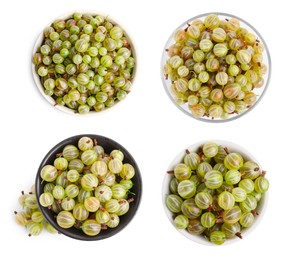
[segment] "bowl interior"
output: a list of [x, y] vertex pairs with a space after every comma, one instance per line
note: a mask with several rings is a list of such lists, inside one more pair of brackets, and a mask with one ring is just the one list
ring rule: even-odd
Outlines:
[[[51, 105], [64, 112], [69, 114], [81, 116], [83, 115], [77, 112], [77, 111], [66, 106], [61, 106], [56, 104], [56, 102], [53, 98], [52, 96], [49, 96], [45, 94], [43, 85], [40, 78], [35, 69], [35, 65], [32, 61], [31, 66], [32, 64], [32, 73], [34, 81], [38, 89], [41, 94]], [[135, 46], [133, 40], [125, 29], [125, 28], [121, 23], [110, 17], [100, 12], [89, 11], [83, 10], [83, 11], [78, 12], [83, 14], [100, 15], [104, 17], [107, 17], [108, 21], [112, 22], [112, 23], [120, 26], [123, 30], [124, 35], [126, 36], [131, 47], [132, 56], [134, 57], [135, 61], [135, 65], [133, 69], [131, 80], [132, 85], [134, 83], [137, 67], [137, 58]], [[38, 51], [44, 40], [44, 35], [43, 31], [42, 31], [36, 40], [32, 53], [33, 56], [37, 51]], [[69, 12], [71, 13], [64, 14], [58, 17], [48, 24], [45, 27], [51, 26], [52, 23], [58, 19], [67, 20], [72, 17], [72, 16], [74, 12]], [[83, 116], [98, 114], [102, 114], [100, 113], [103, 112], [107, 111], [113, 107], [114, 106], [110, 107], [107, 107], [106, 106], [104, 110], [98, 112], [94, 111], [90, 111], [89, 113], [85, 114]], [[115, 106], [121, 102], [116, 100], [115, 103], [114, 107]]]
[[[176, 164], [181, 162], [186, 154], [185, 149], [187, 149], [192, 152], [197, 152], [200, 147], [209, 141], [213, 142], [224, 147], [227, 147], [230, 152], [237, 152], [241, 154], [245, 160], [251, 160], [258, 163], [258, 164], [262, 170], [261, 165], [255, 158], [252, 154], [245, 149], [233, 143], [221, 140], [208, 140], [206, 141], [198, 142], [186, 148], [177, 155], [172, 161], [168, 167], [168, 171], [173, 169]], [[195, 242], [206, 245], [213, 246], [214, 244], [207, 240], [201, 235], [193, 235], [185, 230], [176, 228], [174, 222], [173, 213], [170, 211], [168, 209], [165, 202], [166, 200], [166, 195], [170, 194], [169, 185], [170, 182], [173, 177], [172, 174], [165, 173], [162, 186], [162, 201], [165, 212], [168, 218], [171, 223], [181, 234]], [[262, 197], [257, 207], [257, 211], [259, 212], [259, 215], [255, 217], [255, 221], [250, 228], [242, 228], [241, 232], [243, 239], [254, 230], [259, 223], [263, 216], [266, 209], [268, 197], [268, 190]], [[236, 242], [240, 240], [237, 236], [236, 238], [231, 238], [227, 239], [223, 245], [225, 245]]]
[[52, 148], [46, 155], [42, 161], [39, 167], [36, 177], [35, 186], [36, 184], [36, 197], [39, 202], [39, 196], [43, 193], [44, 185], [47, 183], [41, 179], [40, 175], [40, 171], [43, 166], [47, 164], [53, 164], [56, 157], [56, 154], [61, 153], [64, 147], [69, 144], [77, 145], [79, 139], [84, 136], [87, 136], [93, 139], [96, 139], [99, 145], [103, 147], [106, 153], [110, 153], [114, 149], [118, 149], [122, 151], [124, 155], [124, 159], [123, 162], [132, 164], [135, 169], [135, 175], [132, 179], [134, 184], [131, 190], [132, 194], [128, 196], [135, 200], [131, 202], [129, 211], [124, 215], [120, 217], [120, 223], [116, 228], [103, 230], [96, 236], [89, 236], [85, 234], [80, 230], [74, 227], [67, 229], [61, 228], [57, 223], [55, 218], [56, 214], [51, 210], [47, 208], [43, 207], [38, 203], [41, 211], [49, 223], [61, 233], [68, 236], [76, 239], [85, 240], [99, 240], [107, 238], [112, 236], [122, 230], [132, 219], [136, 213], [140, 203], [142, 192], [142, 181], [140, 171], [138, 166], [136, 162], [129, 152], [121, 145], [115, 141], [103, 136], [90, 134], [84, 135], [79, 135], [71, 137], [62, 141]]
[[241, 18], [231, 14], [216, 12], [212, 13], [217, 15], [222, 20], [233, 18], [237, 18], [240, 22], [241, 27], [245, 28], [250, 32], [257, 36], [257, 39], [264, 44], [265, 49], [263, 53], [262, 52], [263, 58], [263, 63], [267, 65], [267, 69], [268, 69], [267, 73], [263, 77], [264, 81], [264, 85], [260, 88], [256, 88], [252, 91], [257, 95], [257, 100], [255, 104], [254, 104], [244, 112], [238, 114], [234, 113], [235, 114], [230, 114], [228, 118], [222, 119], [212, 119], [208, 117], [202, 117], [198, 118], [193, 116], [189, 108], [187, 103], [180, 105], [177, 104], [171, 90], [171, 80], [166, 78], [163, 72], [163, 67], [166, 63], [168, 57], [166, 49], [168, 49], [171, 45], [175, 43], [174, 34], [177, 29], [186, 29], [190, 23], [195, 20], [199, 19], [203, 21], [207, 15], [212, 14], [210, 13], [201, 14], [190, 19], [178, 26], [170, 36], [164, 47], [161, 60], [161, 74], [163, 85], [167, 94], [172, 102], [183, 112], [188, 115], [198, 120], [208, 122], [224, 122], [233, 120], [238, 118], [244, 115], [253, 109], [258, 102], [262, 99], [263, 95], [266, 91], [269, 84], [270, 79], [271, 67], [271, 61], [269, 51], [267, 46], [264, 40], [258, 31], [250, 24]]

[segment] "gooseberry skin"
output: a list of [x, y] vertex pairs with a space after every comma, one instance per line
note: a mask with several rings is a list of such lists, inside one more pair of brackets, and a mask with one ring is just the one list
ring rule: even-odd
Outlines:
[[29, 236], [37, 236], [41, 233], [43, 229], [43, 225], [41, 223], [30, 221], [27, 225], [27, 229], [29, 233]]
[[242, 64], [247, 64], [251, 61], [251, 57], [252, 57], [250, 53], [246, 50], [239, 50], [236, 54], [237, 60]]
[[189, 153], [185, 155], [184, 162], [191, 170], [195, 170], [197, 169], [198, 165], [200, 162], [200, 158], [198, 154], [193, 152], [191, 153]]
[[112, 189], [106, 185], [102, 185], [98, 186], [95, 190], [95, 197], [98, 198], [101, 203], [103, 203], [111, 199], [112, 195], [115, 198], [113, 195]]
[[41, 170], [40, 175], [42, 179], [48, 182], [50, 182], [54, 181], [57, 177], [58, 173], [56, 168], [52, 165], [45, 165]]
[[176, 178], [176, 179], [180, 181], [185, 180], [190, 178], [191, 174], [191, 170], [187, 165], [183, 163], [181, 163], [177, 164], [174, 168], [174, 175]]
[[243, 160], [242, 156], [238, 153], [234, 153], [236, 152], [232, 153], [231, 153], [226, 156], [224, 160], [225, 167], [229, 169], [230, 170], [234, 169], [236, 170], [240, 169], [243, 165]]
[[243, 213], [239, 221], [242, 227], [247, 228], [251, 227], [253, 224], [255, 219], [253, 214], [250, 212], [247, 212]]
[[217, 144], [211, 142], [207, 142], [207, 144], [206, 142], [202, 149], [205, 156], [209, 158], [211, 158], [215, 156], [218, 152], [218, 148]]
[[194, 219], [198, 218], [201, 214], [202, 213], [202, 209], [199, 208], [196, 204], [193, 198], [185, 200], [184, 200], [182, 204], [181, 205], [181, 209], [182, 213], [190, 219]]
[[74, 207], [76, 203], [74, 199], [72, 198], [67, 197], [65, 198], [61, 201], [61, 206], [63, 210], [67, 211], [71, 211]]
[[249, 212], [256, 209], [257, 205], [257, 201], [254, 196], [248, 194], [245, 200], [241, 202], [240, 203], [239, 205], [242, 211], [242, 212], [246, 213], [244, 212]]
[[183, 202], [182, 198], [177, 195], [173, 194], [171, 194], [166, 196], [166, 205], [171, 212], [175, 213], [179, 213], [181, 210], [181, 206]]
[[73, 214], [68, 211], [62, 211], [60, 212], [59, 212], [56, 218], [57, 223], [60, 227], [65, 228], [67, 229], [72, 227], [75, 223], [75, 217], [74, 219]]
[[234, 224], [239, 221], [240, 218], [242, 214], [242, 212], [239, 206], [235, 206], [230, 209], [224, 211], [223, 215], [223, 219], [224, 223], [230, 224]]
[[78, 158], [79, 154], [79, 152], [78, 148], [74, 145], [69, 145], [65, 146], [62, 153], [63, 157], [69, 161], [73, 160], [74, 159]]
[[100, 206], [100, 200], [95, 197], [91, 196], [86, 198], [85, 197], [83, 204], [84, 202], [84, 207], [85, 207], [87, 211], [92, 212], [94, 212], [98, 210]]
[[125, 180], [128, 180], [133, 178], [135, 174], [135, 170], [133, 166], [132, 165], [128, 163], [124, 163], [122, 169], [120, 173], [120, 177]]
[[232, 189], [232, 193], [236, 202], [241, 202], [245, 200], [247, 195], [246, 191], [242, 188], [241, 187], [237, 187]]
[[94, 174], [88, 173], [84, 175], [81, 179], [81, 184], [83, 189], [87, 191], [91, 191], [95, 189], [98, 185], [98, 179]]
[[242, 178], [247, 178], [253, 180], [255, 179], [261, 174], [259, 165], [256, 163], [252, 161], [246, 161], [240, 169], [241, 174]]
[[195, 235], [199, 235], [201, 234], [205, 231], [205, 227], [202, 226], [199, 219], [192, 219], [189, 223], [188, 228], [187, 226], [187, 231], [191, 234]]
[[108, 163], [108, 167], [111, 172], [115, 174], [117, 174], [121, 172], [122, 170], [123, 165], [121, 161], [122, 160], [116, 159], [118, 158], [115, 158], [111, 159]]
[[90, 236], [94, 236], [98, 235], [101, 231], [101, 226], [96, 220], [92, 219], [89, 219], [84, 221], [81, 227], [83, 232], [87, 235]]
[[232, 83], [227, 85], [226, 85], [223, 90], [224, 95], [227, 99], [231, 100], [236, 98], [239, 94], [241, 90], [241, 86], [237, 83]]
[[232, 238], [236, 236], [239, 236], [237, 237], [242, 238], [241, 235], [240, 230], [241, 232], [241, 227], [239, 223], [239, 222], [234, 223], [236, 224], [231, 224], [223, 223], [223, 225], [221, 227], [221, 231], [225, 234], [226, 238]]
[[53, 204], [54, 200], [54, 198], [52, 194], [53, 193], [47, 192], [45, 192], [41, 194], [39, 198], [39, 203], [40, 201], [41, 206], [45, 207], [49, 207]]
[[189, 220], [187, 216], [183, 215], [179, 215], [174, 219], [174, 223], [176, 227], [176, 228], [180, 229], [184, 229], [187, 228], [188, 224], [189, 224]]
[[178, 184], [178, 188], [177, 189], [178, 193], [182, 198], [187, 199], [188, 199], [194, 196], [196, 192], [196, 187], [195, 183], [189, 180], [183, 180]]
[[125, 199], [119, 199], [118, 201], [120, 205], [120, 207], [118, 211], [114, 213], [118, 216], [119, 216], [119, 217], [124, 215], [129, 211], [130, 205], [129, 201]]
[[254, 189], [255, 186], [253, 181], [249, 179], [243, 179], [239, 182], [238, 186], [243, 189], [244, 189], [247, 194], [251, 193], [255, 190]]
[[72, 212], [75, 219], [80, 220], [78, 221], [83, 221], [87, 219], [89, 215], [89, 211], [87, 211], [84, 205], [79, 203], [75, 205]]
[[95, 161], [91, 166], [90, 170], [94, 175], [98, 177], [102, 177], [102, 176], [106, 175], [108, 168], [107, 169], [107, 164], [103, 161]]
[[261, 193], [265, 193], [269, 188], [269, 182], [265, 177], [262, 176], [258, 177], [255, 181], [254, 188], [255, 186], [255, 191]]
[[81, 155], [81, 159], [84, 164], [88, 166], [94, 165], [93, 164], [97, 159], [98, 158], [97, 153], [93, 150], [88, 150], [84, 151]]
[[213, 200], [211, 195], [207, 192], [203, 192], [205, 191], [201, 192], [200, 192], [196, 194], [195, 198], [195, 202], [198, 207], [202, 209], [208, 209], [210, 205], [211, 205]]
[[127, 193], [127, 191], [123, 185], [119, 184], [113, 184], [115, 185], [111, 186], [111, 189], [109, 188], [110, 189], [112, 193], [112, 197], [115, 199], [121, 199], [125, 198], [125, 197]]
[[218, 197], [218, 204], [222, 209], [226, 210], [230, 209], [234, 206], [235, 202], [234, 196], [229, 192], [227, 191], [223, 191], [225, 192], [220, 193]]
[[225, 173], [224, 177], [225, 181], [228, 185], [234, 185], [238, 183], [241, 179], [242, 176], [240, 172], [237, 170], [232, 169]]
[[214, 214], [210, 212], [206, 212], [202, 214], [201, 219], [201, 225], [205, 227], [206, 228], [210, 228], [214, 226], [216, 219]]
[[216, 189], [220, 187], [221, 186], [223, 182], [223, 178], [222, 174], [218, 171], [214, 170], [207, 172], [204, 177], [205, 181], [206, 182], [204, 182], [207, 188], [212, 189]]
[[202, 178], [203, 178], [205, 174], [213, 169], [211, 165], [207, 162], [201, 162], [198, 166], [197, 171], [197, 175]]

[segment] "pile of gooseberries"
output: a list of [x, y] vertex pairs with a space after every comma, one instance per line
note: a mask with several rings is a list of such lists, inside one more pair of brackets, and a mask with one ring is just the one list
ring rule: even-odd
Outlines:
[[135, 194], [131, 190], [134, 184], [132, 180], [135, 174], [135, 169], [130, 163], [124, 162], [124, 155], [122, 151], [117, 149], [111, 150], [108, 155], [103, 147], [94, 140], [87, 136], [82, 136], [78, 141], [76, 145], [71, 144], [65, 145], [52, 164], [46, 164], [40, 170], [40, 177], [44, 184], [43, 191], [39, 196], [39, 202], [41, 206], [55, 213], [57, 224], [63, 229], [76, 228], [80, 230], [85, 234], [89, 236], [96, 236], [103, 230], [116, 228], [120, 222], [120, 217], [126, 214], [130, 208], [130, 204], [134, 199]]
[[196, 151], [190, 151], [186, 150], [186, 154], [181, 162], [174, 165], [174, 168], [167, 172], [172, 175], [169, 184], [169, 194], [166, 195], [165, 203], [168, 209], [173, 215], [173, 221], [176, 228], [187, 230], [190, 234], [197, 235], [201, 235], [211, 242], [219, 245], [225, 242], [226, 239], [237, 237], [242, 238], [241, 231], [252, 226], [258, 214], [260, 214], [258, 207], [264, 194], [269, 189], [269, 182], [265, 176], [266, 172], [261, 169], [257, 162], [250, 160], [246, 160], [244, 156], [238, 152], [229, 151], [229, 149], [213, 142], [207, 142]]
[[264, 55], [265, 47], [263, 43], [254, 32], [249, 31], [237, 18], [222, 19], [216, 14], [210, 14], [202, 19], [195, 19], [183, 28], [176, 30], [173, 37], [175, 41], [165, 50], [166, 62], [163, 66], [163, 73], [166, 80], [170, 81], [169, 91], [177, 104], [183, 107], [195, 117], [200, 118], [206, 117], [210, 119], [226, 119], [246, 111], [254, 105], [258, 99], [258, 89], [263, 88], [265, 81], [264, 76], [267, 72], [267, 66], [264, 62]]
[[22, 191], [20, 197], [19, 195], [18, 201], [19, 203], [22, 208], [20, 211], [14, 211], [16, 219], [16, 222], [20, 225], [26, 227], [29, 236], [36, 236], [40, 234], [41, 234], [42, 230], [45, 229], [51, 234], [58, 233], [56, 229], [45, 219], [42, 213], [39, 208], [35, 193], [35, 187], [33, 184], [32, 186], [29, 193], [24, 193], [24, 191]]
[[35, 66], [35, 70], [40, 79], [45, 94], [52, 97], [55, 101], [55, 105], [65, 106], [73, 110], [77, 113], [86, 114], [90, 111], [98, 112], [103, 110], [107, 107], [111, 107], [116, 103], [124, 99], [131, 90], [134, 75], [135, 61], [131, 44], [123, 29], [118, 25], [111, 21], [106, 17], [99, 15], [95, 15], [75, 13], [67, 20], [57, 19], [44, 30], [44, 38], [33, 57], [33, 62]]

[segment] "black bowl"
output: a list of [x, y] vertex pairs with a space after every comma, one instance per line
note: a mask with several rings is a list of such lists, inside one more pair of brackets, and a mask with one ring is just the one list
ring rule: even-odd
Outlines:
[[96, 139], [98, 144], [102, 146], [106, 153], [110, 153], [114, 149], [118, 149], [122, 151], [124, 155], [124, 159], [123, 162], [132, 164], [135, 169], [135, 175], [132, 179], [134, 184], [131, 190], [132, 193], [131, 196], [134, 200], [130, 204], [130, 208], [128, 212], [124, 215], [120, 217], [120, 221], [119, 225], [115, 228], [109, 228], [105, 230], [101, 230], [99, 234], [95, 236], [89, 236], [83, 233], [83, 231], [74, 227], [68, 228], [70, 229], [65, 229], [59, 226], [56, 221], [56, 213], [46, 207], [42, 207], [39, 203], [39, 207], [47, 221], [59, 232], [65, 235], [75, 239], [91, 241], [104, 239], [112, 236], [116, 234], [126, 227], [128, 223], [132, 220], [136, 213], [140, 203], [142, 192], [142, 182], [141, 175], [140, 171], [136, 162], [129, 152], [121, 145], [115, 141], [103, 136], [91, 134], [85, 134], [81, 135], [73, 136], [62, 141], [53, 147], [46, 155], [42, 161], [40, 165], [37, 173], [35, 182], [36, 192], [36, 196], [38, 201], [39, 202], [39, 196], [43, 193], [43, 189], [46, 182], [41, 180], [40, 172], [43, 166], [48, 164], [52, 164], [56, 158], [56, 154], [61, 153], [66, 145], [70, 144], [77, 145], [79, 139], [84, 136], [88, 136], [92, 139]]

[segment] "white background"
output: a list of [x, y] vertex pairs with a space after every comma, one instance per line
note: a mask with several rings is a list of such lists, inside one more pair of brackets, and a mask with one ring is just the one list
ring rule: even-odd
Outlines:
[[[212, 1], [208, 0], [198, 1], [181, 0], [163, 1], [66, 0], [30, 1], [1, 1], [0, 79], [1, 85], [1, 178], [0, 199], [1, 241], [0, 259], [7, 253], [17, 259], [52, 259], [123, 259], [128, 258], [143, 259], [147, 257], [162, 259], [205, 259], [265, 259], [272, 253], [277, 256], [281, 255], [282, 228], [282, 185], [283, 181], [282, 164], [282, 99], [283, 95], [282, 78], [282, 14], [278, 5], [280, 1]], [[21, 209], [16, 201], [22, 190], [28, 191], [34, 180], [39, 165], [43, 157], [55, 144], [68, 137], [84, 133], [91, 133], [105, 135], [117, 141], [129, 150], [136, 160], [142, 173], [143, 183], [143, 193], [140, 207], [134, 219], [122, 232], [105, 240], [93, 242], [78, 241], [61, 235], [52, 235], [46, 232], [37, 237], [28, 237], [25, 229], [15, 224], [13, 211]], [[265, 96], [253, 111], [232, 122], [217, 124], [200, 122], [185, 115], [172, 104], [164, 90], [160, 74], [160, 63], [162, 50], [167, 39], [176, 27], [191, 17], [204, 13], [213, 11], [230, 13], [245, 19], [258, 30], [268, 45], [272, 61], [272, 72], [270, 84]], [[187, 239], [174, 229], [165, 215], [161, 198], [161, 190], [164, 174], [172, 159], [182, 150], [191, 144], [208, 139], [223, 139], [239, 144], [252, 153], [266, 170], [270, 183], [269, 199], [267, 211], [261, 223], [253, 233], [237, 243], [215, 247], [201, 245]], [[33, 81], [31, 71], [31, 61], [33, 45], [43, 28], [56, 17], [69, 12], [86, 9], [105, 13], [122, 23], [132, 37], [138, 52], [138, 69], [133, 89], [127, 99], [118, 106], [108, 112], [86, 117], [77, 117], [66, 114], [52, 107], [40, 95]]]

